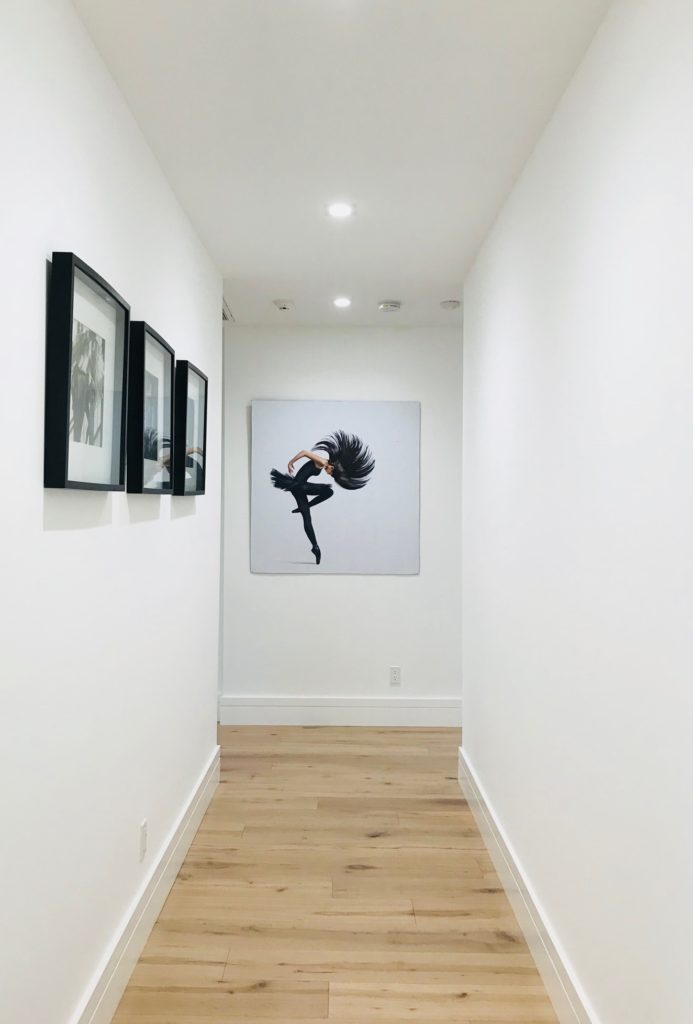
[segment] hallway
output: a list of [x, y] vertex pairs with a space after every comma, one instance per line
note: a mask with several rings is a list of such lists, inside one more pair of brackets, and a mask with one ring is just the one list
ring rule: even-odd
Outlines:
[[2, 436], [7, 439], [0, 556], [4, 616], [0, 673], [4, 971], [0, 971], [0, 1024], [406, 1024], [693, 1024], [693, 825], [691, 820], [693, 677], [693, 0], [5, 0], [0, 19], [0, 122], [7, 145], [0, 171], [4, 296]]
[[456, 778], [458, 729], [288, 727], [221, 727], [222, 767], [220, 785], [121, 1002], [113, 1024], [192, 1024], [270, 1020], [290, 1022], [329, 1020], [353, 1024], [400, 1024], [404, 1020], [542, 1024], [557, 1020]]

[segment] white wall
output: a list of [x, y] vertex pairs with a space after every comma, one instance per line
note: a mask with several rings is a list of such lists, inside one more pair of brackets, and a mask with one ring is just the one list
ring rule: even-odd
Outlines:
[[[0, 714], [1, 861], [3, 882], [0, 1017], [15, 1024], [62, 1024], [72, 1019], [98, 965], [214, 748], [217, 668], [220, 486], [221, 282], [175, 200], [133, 120], [69, 3], [64, 0], [16, 0], [3, 4], [0, 40], [0, 117], [4, 150], [0, 162], [2, 322], [2, 391], [0, 421], [3, 450], [0, 546], [1, 659]], [[42, 488], [44, 336], [46, 261], [53, 250], [73, 250], [98, 270], [131, 304], [133, 318], [144, 318], [210, 375], [208, 495], [193, 500], [82, 492], [45, 492]], [[149, 818], [149, 851], [143, 865], [138, 860], [139, 821]]]
[[[223, 720], [410, 722], [458, 722], [461, 657], [459, 634], [460, 582], [461, 332], [454, 329], [285, 328], [269, 329], [235, 327], [228, 332], [225, 353], [225, 552]], [[408, 400], [421, 401], [421, 574], [413, 577], [335, 576], [261, 576], [249, 572], [249, 403], [254, 398]], [[389, 703], [382, 709], [369, 701], [409, 701], [444, 702], [436, 708], [398, 709]], [[402, 688], [389, 687], [389, 666], [402, 666]], [[367, 703], [365, 710], [337, 706], [341, 699]]]
[[569, 963], [600, 1024], [688, 1024], [693, 1003], [690, 951], [693, 943], [692, 795], [693, 649], [693, 400], [693, 7], [688, 0], [617, 1], [478, 258], [466, 286], [464, 418], [464, 747]]

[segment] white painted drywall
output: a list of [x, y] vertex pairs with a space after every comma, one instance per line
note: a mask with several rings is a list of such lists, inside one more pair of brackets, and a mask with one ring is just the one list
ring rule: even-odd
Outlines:
[[476, 262], [466, 285], [463, 479], [464, 748], [599, 1024], [689, 1024], [693, 1002], [692, 756], [693, 672], [693, 132], [693, 7], [688, 0], [622, 0], [616, 2]]
[[[72, 1020], [102, 958], [214, 748], [217, 666], [220, 497], [221, 281], [189, 225], [71, 5], [64, 0], [16, 0], [3, 4], [0, 40], [0, 120], [4, 147], [0, 164], [0, 277], [2, 292], [0, 433], [3, 443], [0, 549], [0, 716], [1, 862], [3, 883], [0, 985], [0, 1018], [13, 1024], [62, 1024]], [[210, 374], [208, 495], [194, 499], [87, 492], [44, 492], [42, 487], [46, 261], [53, 250], [74, 250], [106, 278], [131, 303], [133, 318], [146, 318], [178, 351]], [[138, 863], [139, 823], [149, 820], [149, 849], [143, 864]]]
[[[460, 582], [461, 335], [456, 329], [248, 328], [237, 326], [227, 332], [225, 355], [224, 670], [223, 693], [229, 697], [344, 699], [349, 698], [459, 700], [461, 657], [459, 630]], [[261, 576], [249, 572], [249, 401], [259, 399], [341, 399], [419, 401], [421, 405], [421, 573], [417, 576]], [[389, 686], [389, 667], [399, 665], [402, 670], [402, 687]], [[333, 721], [344, 721], [344, 709], [335, 708]], [[256, 711], [261, 720], [272, 713], [268, 707]], [[451, 722], [459, 721], [459, 710], [450, 710]]]

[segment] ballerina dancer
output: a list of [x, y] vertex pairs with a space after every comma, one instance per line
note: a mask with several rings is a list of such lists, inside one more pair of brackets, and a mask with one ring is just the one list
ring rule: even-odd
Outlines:
[[[369, 448], [359, 437], [339, 429], [316, 444], [311, 451], [303, 450], [296, 454], [288, 463], [288, 475], [272, 469], [271, 478], [275, 487], [293, 494], [297, 507], [291, 511], [301, 515], [305, 532], [318, 565], [322, 559], [312, 522], [311, 509], [333, 496], [332, 485], [309, 482], [312, 478], [324, 471], [340, 486], [348, 491], [363, 488], [369, 480], [375, 466], [375, 460]], [[294, 476], [294, 464], [301, 459], [307, 460]]]

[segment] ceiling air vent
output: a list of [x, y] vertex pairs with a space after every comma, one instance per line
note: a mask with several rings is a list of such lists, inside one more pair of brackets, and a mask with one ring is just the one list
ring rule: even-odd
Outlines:
[[222, 304], [222, 322], [235, 322], [235, 319], [228, 304], [224, 298]]

